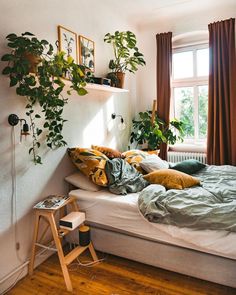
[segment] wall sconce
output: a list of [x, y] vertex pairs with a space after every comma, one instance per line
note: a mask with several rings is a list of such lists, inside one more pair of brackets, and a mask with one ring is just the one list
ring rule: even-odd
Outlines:
[[118, 125], [118, 129], [121, 131], [125, 129], [126, 127], [126, 125], [122, 116], [120, 115], [116, 115], [114, 112], [113, 114], [112, 112], [111, 117], [113, 120], [117, 118], [118, 117], [120, 117], [120, 123]]
[[[29, 130], [29, 125], [27, 123], [25, 119], [21, 119], [15, 114], [10, 114], [8, 117], [8, 123], [12, 126], [14, 127], [15, 126], [20, 122], [21, 129], [20, 134], [20, 143], [22, 140], [22, 136], [24, 135], [26, 139], [27, 134], [28, 135], [30, 135]], [[23, 124], [22, 126], [22, 122], [24, 122]]]

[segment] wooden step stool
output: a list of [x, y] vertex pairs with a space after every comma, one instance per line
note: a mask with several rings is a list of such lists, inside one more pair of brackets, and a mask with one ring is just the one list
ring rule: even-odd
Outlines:
[[[58, 211], [61, 219], [65, 214], [65, 209], [68, 204], [72, 209], [72, 211], [79, 211], [78, 204], [77, 206], [76, 198], [70, 197], [62, 205], [56, 209], [42, 209], [34, 208], [35, 216], [35, 225], [34, 230], [33, 243], [31, 257], [29, 267], [29, 275], [33, 274], [34, 265], [36, 250], [36, 246], [39, 247], [45, 248], [50, 250], [46, 245], [40, 244], [45, 236], [49, 227], [51, 230], [56, 249], [51, 249], [57, 251], [60, 263], [66, 286], [67, 290], [71, 292], [73, 291], [73, 289], [68, 269], [68, 265], [73, 261], [83, 252], [88, 248], [94, 261], [98, 260], [96, 253], [91, 241], [88, 246], [82, 247], [83, 246], [78, 246], [75, 248], [65, 256], [63, 250], [60, 239], [70, 232], [72, 232], [66, 229], [58, 229], [55, 220], [55, 216]], [[49, 226], [46, 227], [42, 233], [40, 238], [37, 243], [38, 238], [39, 224], [42, 217], [45, 220]]]

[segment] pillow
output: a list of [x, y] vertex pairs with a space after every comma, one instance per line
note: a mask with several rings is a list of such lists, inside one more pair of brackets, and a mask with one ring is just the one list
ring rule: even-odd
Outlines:
[[99, 151], [106, 155], [109, 159], [118, 158], [123, 158], [122, 153], [117, 150], [107, 147], [102, 146], [98, 146], [92, 145], [91, 148]]
[[149, 173], [155, 171], [155, 170], [164, 169], [168, 169], [169, 167], [169, 166], [168, 162], [161, 159], [161, 158], [154, 154], [147, 156], [144, 160], [140, 162], [140, 164], [141, 168], [145, 170], [145, 171]]
[[188, 159], [190, 160], [185, 160], [176, 164], [172, 165], [171, 168], [172, 169], [180, 171], [187, 174], [193, 174], [197, 172], [206, 166], [206, 165], [194, 159]]
[[96, 150], [87, 148], [70, 148], [69, 150], [68, 148], [68, 153], [73, 162], [80, 171], [92, 180], [95, 184], [103, 186], [107, 186], [108, 181], [105, 172], [105, 166], [106, 162], [108, 159], [108, 157], [102, 153]]
[[153, 184], [158, 184], [162, 185], [168, 189], [182, 189], [194, 186], [200, 184], [200, 181], [198, 179], [186, 174], [179, 171], [172, 170], [168, 169], [160, 169], [162, 170], [157, 170], [148, 174], [143, 176], [144, 179]]
[[145, 172], [140, 166], [140, 162], [144, 160], [149, 154], [146, 152], [139, 150], [128, 150], [130, 151], [123, 152], [122, 155], [123, 156], [125, 161], [127, 162], [137, 170], [143, 174], [145, 174]]
[[71, 184], [75, 186], [76, 187], [83, 189], [83, 190], [95, 192], [101, 190], [101, 187], [92, 182], [92, 181], [83, 174], [81, 172], [77, 172], [65, 177], [65, 179], [66, 181]]

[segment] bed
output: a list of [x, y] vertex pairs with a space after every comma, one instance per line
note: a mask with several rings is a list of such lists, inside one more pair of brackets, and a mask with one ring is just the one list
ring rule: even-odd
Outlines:
[[[177, 163], [175, 167], [163, 162], [159, 157], [155, 156], [156, 160], [149, 156], [134, 152], [134, 162], [129, 162], [130, 153], [125, 155], [125, 160], [115, 158], [111, 160], [105, 158], [103, 154], [97, 154], [94, 150], [72, 149], [70, 154], [74, 153], [74, 163], [86, 175], [94, 174], [89, 178], [97, 181], [103, 185], [108, 178], [108, 188], [99, 189], [95, 187], [86, 188], [86, 178], [80, 180], [79, 189], [74, 189], [70, 191], [69, 195], [77, 198], [80, 210], [86, 212], [86, 222], [90, 225], [92, 241], [97, 250], [191, 276], [236, 288], [236, 167], [228, 166], [221, 167], [213, 166], [206, 166], [200, 163], [191, 163], [191, 175], [180, 175], [172, 169], [186, 168], [186, 163]], [[164, 179], [162, 183], [148, 185], [153, 175], [146, 169], [154, 169], [153, 173]], [[95, 156], [93, 170], [88, 170], [89, 166], [85, 161]], [[177, 182], [172, 189], [165, 183], [169, 179], [172, 183], [177, 173]], [[141, 167], [149, 174], [143, 176], [136, 171]], [[188, 215], [193, 209], [197, 222], [193, 221], [192, 217]], [[195, 164], [200, 167], [194, 173]], [[183, 186], [183, 190], [179, 190], [179, 185]], [[187, 226], [180, 222], [187, 221]], [[145, 201], [150, 199], [150, 204]], [[218, 219], [214, 220], [216, 214]], [[189, 167], [186, 172], [190, 172]]]
[[70, 191], [69, 195], [77, 198], [80, 210], [86, 212], [86, 219], [91, 228], [92, 240], [96, 249], [100, 251], [112, 254], [155, 266], [199, 278], [234, 287], [236, 287], [236, 233], [224, 231], [208, 230], [194, 230], [186, 228], [179, 228], [175, 226], [148, 222], [139, 211], [138, 202], [138, 193], [129, 194], [125, 196], [115, 195], [105, 189], [97, 192], [93, 192], [80, 189]]

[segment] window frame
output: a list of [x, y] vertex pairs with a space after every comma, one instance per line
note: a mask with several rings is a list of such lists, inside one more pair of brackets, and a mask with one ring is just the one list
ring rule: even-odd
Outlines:
[[208, 86], [209, 75], [205, 76], [197, 76], [197, 50], [205, 49], [209, 48], [209, 43], [207, 42], [203, 44], [189, 45], [176, 48], [173, 47], [172, 54], [172, 58], [175, 53], [179, 53], [189, 51], [193, 51], [193, 76], [186, 78], [180, 78], [174, 79], [174, 63], [172, 63], [172, 67], [171, 90], [171, 109], [170, 113], [172, 118], [175, 117], [175, 107], [174, 88], [185, 87], [193, 87], [194, 110], [198, 110], [194, 112], [194, 138], [190, 139], [184, 139], [183, 144], [202, 145], [206, 144], [206, 139], [202, 139], [198, 137], [199, 133], [198, 126], [199, 128], [198, 115], [198, 111], [199, 103], [198, 96], [199, 92], [198, 90], [198, 86]]

